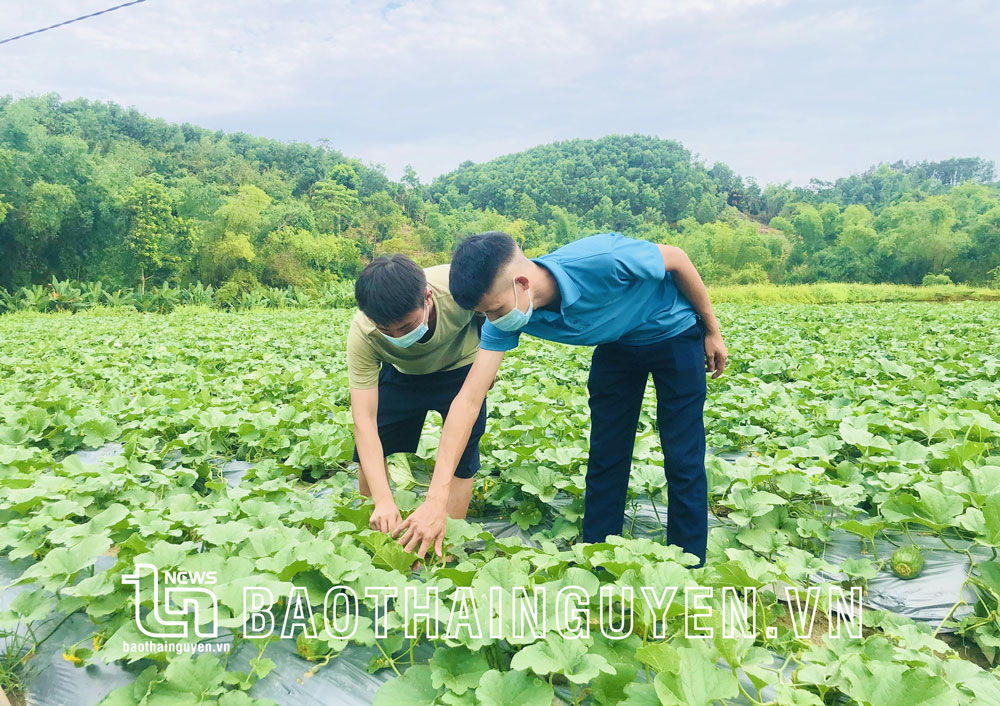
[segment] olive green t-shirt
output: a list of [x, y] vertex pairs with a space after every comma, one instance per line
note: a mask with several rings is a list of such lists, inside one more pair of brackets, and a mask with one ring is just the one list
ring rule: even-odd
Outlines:
[[356, 389], [369, 389], [377, 387], [380, 368], [383, 363], [391, 364], [402, 374], [420, 375], [455, 369], [472, 363], [478, 349], [480, 321], [484, 320], [484, 315], [462, 309], [453, 299], [448, 288], [450, 264], [429, 267], [424, 270], [436, 312], [436, 326], [429, 341], [402, 348], [388, 341], [375, 327], [371, 320], [359, 310], [352, 321], [347, 340], [348, 375], [350, 387]]

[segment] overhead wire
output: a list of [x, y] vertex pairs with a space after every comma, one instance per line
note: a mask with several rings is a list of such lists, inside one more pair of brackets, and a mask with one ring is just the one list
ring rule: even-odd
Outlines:
[[139, 4], [148, 0], [131, 0], [131, 1], [108, 8], [103, 10], [78, 17], [22, 34], [0, 40], [0, 45], [8, 43], [67, 25], [108, 13], [127, 7]]

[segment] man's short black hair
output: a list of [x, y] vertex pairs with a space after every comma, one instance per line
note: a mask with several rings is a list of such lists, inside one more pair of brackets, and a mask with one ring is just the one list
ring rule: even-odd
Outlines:
[[453, 298], [463, 309], [472, 310], [492, 287], [498, 272], [512, 260], [517, 248], [515, 241], [509, 234], [498, 231], [491, 231], [467, 237], [456, 249], [452, 259], [449, 276], [449, 288]]
[[378, 257], [363, 269], [355, 283], [355, 296], [359, 309], [377, 325], [386, 326], [393, 324], [415, 309], [423, 305], [427, 284], [425, 272], [411, 259], [402, 253]]

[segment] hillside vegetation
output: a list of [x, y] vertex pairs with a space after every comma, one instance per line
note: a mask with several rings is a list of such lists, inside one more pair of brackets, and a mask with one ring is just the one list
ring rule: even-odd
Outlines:
[[229, 300], [264, 286], [317, 292], [334, 280], [350, 280], [372, 256], [403, 251], [425, 265], [448, 261], [455, 245], [470, 233], [507, 230], [533, 257], [593, 232], [615, 231], [685, 248], [709, 284], [844, 282], [996, 286], [1000, 278], [1000, 193], [993, 164], [976, 158], [879, 166], [832, 183], [814, 181], [807, 187], [761, 186], [719, 163], [707, 167], [676, 141], [636, 135], [553, 143], [477, 165], [469, 162], [425, 185], [409, 167], [400, 183], [388, 179], [379, 165], [366, 165], [330, 148], [168, 123], [113, 104], [48, 96], [0, 99], [0, 287], [12, 291], [57, 280], [101, 281], [106, 289], [203, 283], [221, 289]]

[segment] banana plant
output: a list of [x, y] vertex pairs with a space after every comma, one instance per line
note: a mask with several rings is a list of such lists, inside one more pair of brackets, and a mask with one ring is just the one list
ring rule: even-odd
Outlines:
[[51, 280], [49, 295], [49, 309], [59, 311], [76, 311], [87, 307], [87, 303], [84, 301], [82, 289], [73, 285], [72, 280], [58, 281], [54, 275]]
[[168, 313], [174, 309], [182, 301], [181, 298], [180, 288], [172, 287], [169, 282], [165, 282], [162, 287], [152, 289], [151, 293], [154, 298], [156, 310], [162, 313]]
[[309, 295], [307, 291], [300, 287], [290, 287], [290, 296], [296, 307], [301, 308], [307, 308], [312, 304], [313, 298]]
[[248, 310], [258, 308], [266, 308], [269, 302], [268, 298], [258, 290], [256, 289], [249, 292], [245, 292], [238, 298], [238, 308]]
[[182, 298], [185, 304], [211, 306], [213, 302], [214, 287], [210, 284], [206, 286], [200, 280], [182, 291]]
[[12, 310], [25, 311], [34, 311], [41, 312], [45, 311], [48, 305], [49, 297], [49, 292], [41, 285], [32, 285], [29, 287], [21, 287], [14, 297]]
[[271, 308], [289, 308], [292, 303], [290, 293], [287, 289], [275, 288], [268, 288], [266, 297]]
[[82, 288], [82, 298], [88, 307], [92, 307], [101, 304], [104, 297], [105, 291], [101, 280], [83, 283]]
[[135, 306], [133, 296], [130, 290], [117, 289], [113, 291], [103, 291], [103, 298], [106, 305], [113, 308], [119, 308]]

